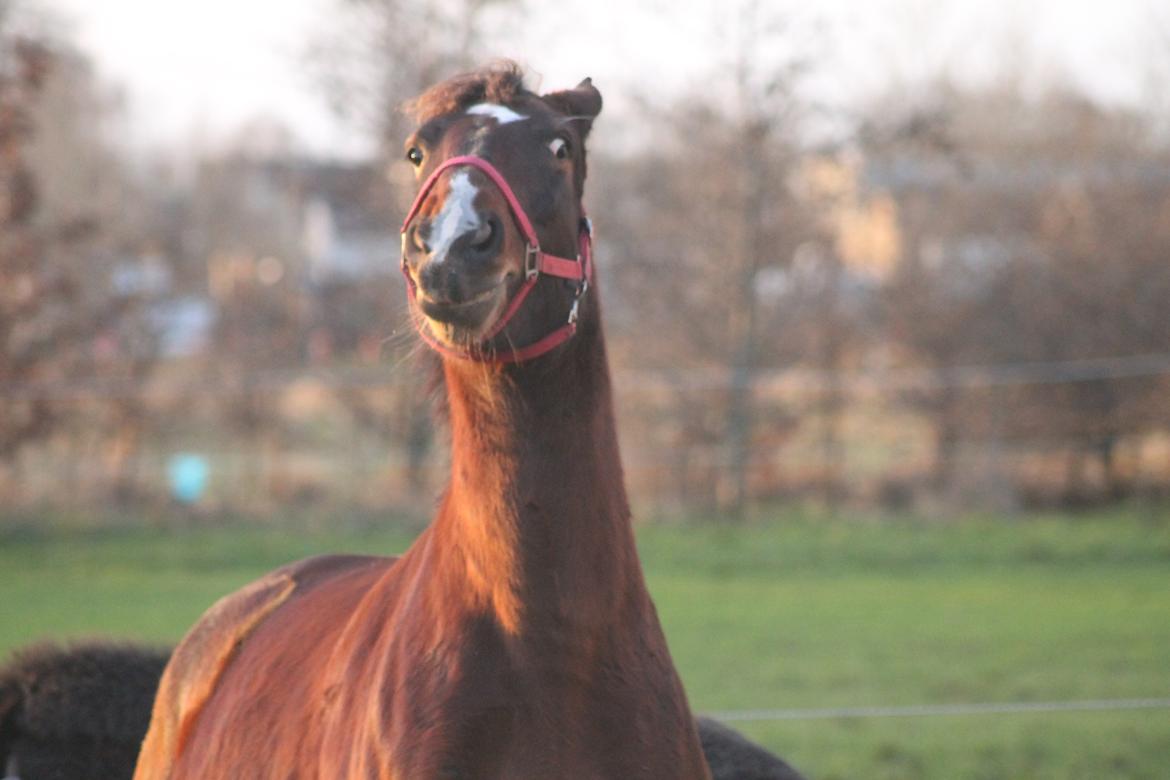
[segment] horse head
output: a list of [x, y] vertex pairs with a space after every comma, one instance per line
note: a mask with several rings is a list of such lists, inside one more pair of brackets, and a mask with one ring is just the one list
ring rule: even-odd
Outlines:
[[448, 80], [422, 95], [412, 106], [419, 125], [405, 143], [405, 153], [419, 184], [417, 197], [402, 227], [402, 263], [422, 336], [440, 351], [461, 357], [499, 362], [517, 362], [543, 354], [569, 338], [575, 330], [579, 309], [591, 276], [591, 235], [581, 202], [586, 171], [585, 140], [601, 106], [601, 95], [588, 79], [570, 90], [538, 95], [526, 89], [517, 66], [507, 64]]

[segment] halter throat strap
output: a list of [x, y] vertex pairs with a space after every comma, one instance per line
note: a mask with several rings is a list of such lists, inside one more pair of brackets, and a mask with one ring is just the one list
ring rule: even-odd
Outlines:
[[[412, 318], [421, 338], [432, 348], [446, 356], [486, 363], [519, 363], [541, 356], [568, 340], [576, 333], [578, 308], [592, 281], [592, 225], [590, 220], [583, 217], [578, 231], [578, 256], [572, 259], [556, 256], [541, 250], [537, 234], [525, 211], [504, 176], [484, 158], [472, 155], [452, 157], [438, 166], [423, 183], [401, 227], [403, 245], [400, 266], [405, 277]], [[407, 266], [405, 246], [407, 230], [443, 172], [457, 166], [471, 166], [483, 172], [496, 186], [507, 202], [514, 221], [526, 240], [524, 280], [500, 317], [478, 345], [465, 349], [450, 346], [437, 339], [418, 315], [416, 286]], [[497, 349], [490, 344], [516, 314], [543, 274], [576, 282], [577, 289], [568, 314], [566, 323], [528, 346]]]

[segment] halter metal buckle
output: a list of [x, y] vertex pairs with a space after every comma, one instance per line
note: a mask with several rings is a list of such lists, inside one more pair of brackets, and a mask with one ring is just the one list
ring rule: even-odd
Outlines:
[[583, 279], [573, 300], [568, 317], [568, 324], [573, 325], [577, 323], [580, 303], [590, 287], [587, 279]]
[[536, 245], [529, 243], [526, 248], [525, 265], [525, 276], [526, 280], [530, 280], [538, 275], [540, 270], [538, 265], [539, 249]]

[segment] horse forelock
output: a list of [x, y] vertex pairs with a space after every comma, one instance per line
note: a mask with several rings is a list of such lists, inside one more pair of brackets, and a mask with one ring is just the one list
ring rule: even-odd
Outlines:
[[505, 106], [514, 105], [518, 100], [534, 95], [525, 86], [522, 68], [515, 61], [501, 60], [476, 70], [457, 75], [432, 87], [406, 105], [405, 110], [418, 124], [423, 124], [437, 117], [461, 111], [480, 103], [490, 103]]

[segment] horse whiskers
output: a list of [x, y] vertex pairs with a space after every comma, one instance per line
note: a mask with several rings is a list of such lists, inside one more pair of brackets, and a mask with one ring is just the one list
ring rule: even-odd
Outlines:
[[412, 347], [418, 341], [414, 336], [412, 325], [408, 315], [405, 315], [403, 323], [393, 328], [393, 330], [380, 341], [380, 346], [384, 346], [388, 344], [395, 345], [405, 345], [408, 341]]
[[[420, 351], [420, 347], [416, 340], [407, 340], [397, 336], [387, 338], [380, 342], [380, 346], [385, 353], [388, 344], [391, 348], [389, 351], [398, 356], [408, 357]], [[397, 369], [401, 364], [401, 359], [395, 359], [392, 364], [392, 368]]]
[[427, 353], [425, 346], [416, 343], [411, 345], [408, 349], [401, 353], [399, 357], [391, 364], [391, 371], [396, 372], [409, 362], [417, 360]]
[[395, 372], [408, 362], [427, 352], [426, 346], [415, 337], [411, 315], [408, 311], [404, 316], [405, 322], [396, 328], [379, 342], [379, 346], [384, 349], [389, 344], [397, 356], [390, 366], [391, 371]]
[[512, 352], [517, 352], [520, 348], [515, 342], [510, 334], [505, 331], [503, 335], [507, 344], [508, 349]]

